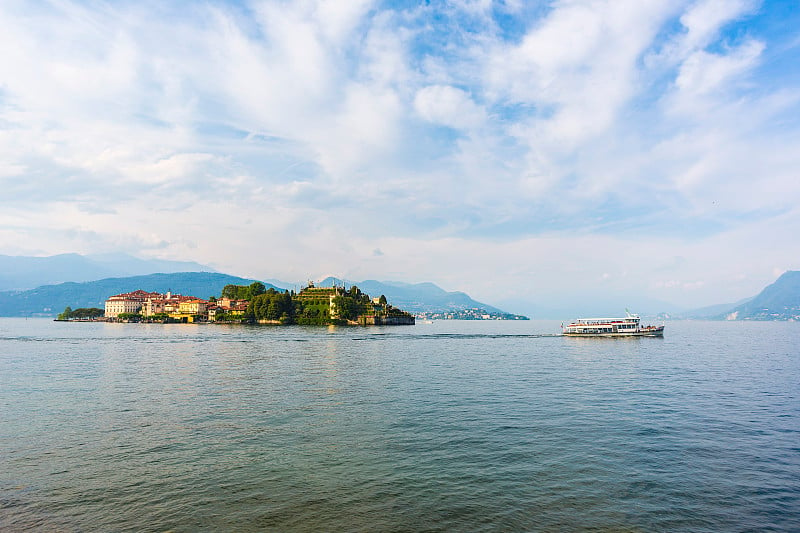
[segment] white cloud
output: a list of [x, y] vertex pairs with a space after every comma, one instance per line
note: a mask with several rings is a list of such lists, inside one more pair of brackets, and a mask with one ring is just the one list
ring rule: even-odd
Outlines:
[[[579, 155], [594, 151], [596, 143], [606, 144], [608, 137], [620, 135], [619, 126], [627, 105], [637, 96], [641, 86], [639, 59], [652, 43], [661, 25], [674, 9], [670, 2], [558, 2], [545, 18], [533, 25], [518, 44], [498, 43], [487, 58], [488, 95], [500, 104], [510, 103], [530, 111], [508, 125], [508, 133], [528, 148], [519, 182], [527, 196], [541, 197], [556, 194], [568, 196], [615, 186], [618, 178], [606, 180], [598, 176], [598, 165], [587, 160], [590, 175], [584, 175], [574, 166]], [[581, 208], [581, 204], [565, 200], [562, 204], [567, 211]]]
[[676, 82], [679, 90], [700, 95], [708, 93], [721, 87], [732, 78], [752, 68], [764, 49], [764, 43], [755, 40], [751, 40], [746, 42], [726, 55], [720, 55], [702, 51], [698, 51], [689, 56], [681, 66]]
[[320, 162], [333, 178], [340, 179], [363, 170], [368, 163], [386, 158], [390, 150], [397, 140], [398, 124], [402, 119], [402, 106], [398, 97], [392, 89], [354, 83], [348, 86], [338, 115], [330, 118], [330, 122], [308, 137], [314, 140], [320, 154]]
[[679, 18], [682, 29], [669, 37], [658, 49], [647, 54], [644, 58], [645, 64], [651, 69], [657, 70], [670, 69], [678, 65], [697, 52], [704, 50], [718, 39], [723, 28], [730, 23], [753, 12], [760, 2], [753, 0], [700, 0], [688, 6]]
[[[529, 31], [518, 45], [501, 45], [492, 54], [489, 65], [490, 86], [497, 97], [517, 102], [556, 106], [556, 112], [561, 108], [580, 105], [587, 110], [598, 108], [616, 108], [629, 93], [637, 58], [650, 43], [664, 18], [669, 12], [667, 2], [624, 2], [559, 3], [544, 20]], [[604, 106], [590, 104], [603, 102]]]
[[687, 29], [680, 42], [680, 48], [684, 54], [706, 47], [717, 35], [723, 25], [753, 11], [758, 6], [759, 2], [752, 0], [705, 0], [694, 3], [680, 18], [680, 22]]
[[375, 3], [374, 0], [319, 0], [314, 7], [314, 17], [329, 42], [339, 46], [345, 45], [348, 38]]
[[[209, 51], [209, 56], [215, 60], [212, 67], [219, 70], [220, 74], [212, 73], [210, 82], [219, 84], [210, 86], [234, 114], [230, 119], [237, 121], [244, 129], [300, 140], [304, 140], [304, 132], [318, 122], [317, 112], [321, 111], [331, 102], [335, 102], [336, 58], [334, 51], [327, 49], [316, 26], [302, 16], [302, 12], [281, 5], [263, 4], [259, 10], [257, 21], [269, 41], [263, 42], [250, 37], [233, 17], [219, 14], [219, 27], [213, 28], [208, 38], [217, 52]], [[203, 72], [192, 72], [197, 76], [203, 76]]]
[[[19, 1], [0, 11], [0, 162], [0, 250], [104, 252], [110, 248], [210, 263], [235, 273], [300, 280], [326, 270], [355, 279], [378, 276], [415, 281], [430, 279], [488, 300], [515, 296], [508, 287], [527, 287], [522, 295], [531, 301], [557, 296], [568, 279], [595, 279], [604, 272], [609, 290], [642, 291], [661, 298], [709, 303], [732, 287], [746, 288], [761, 273], [796, 264], [797, 249], [788, 244], [800, 223], [793, 206], [800, 202], [800, 130], [796, 78], [763, 79], [774, 39], [744, 31], [731, 39], [723, 33], [730, 22], [759, 14], [751, 1], [557, 1], [534, 11], [522, 2], [463, 1], [387, 9], [372, 1], [343, 2], [304, 0], [297, 2], [256, 2], [243, 7], [213, 2], [177, 16], [170, 6], [124, 2], [103, 5], [69, 1], [39, 6]], [[691, 259], [654, 278], [648, 274], [676, 255]], [[509, 37], [502, 30], [498, 10], [507, 16], [539, 18], [516, 20]], [[252, 243], [270, 242], [270, 255], [254, 253]], [[702, 274], [708, 267], [720, 270], [718, 282]], [[209, 213], [229, 214], [209, 222]]]
[[414, 107], [421, 117], [433, 123], [442, 125], [461, 130], [467, 130], [480, 127], [486, 119], [484, 110], [477, 105], [467, 93], [460, 89], [448, 86], [435, 85], [422, 88], [417, 93], [414, 100]]

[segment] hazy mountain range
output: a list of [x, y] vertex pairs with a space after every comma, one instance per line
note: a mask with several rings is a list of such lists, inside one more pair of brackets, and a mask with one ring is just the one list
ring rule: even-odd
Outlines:
[[672, 314], [670, 315], [678, 318], [699, 319], [720, 319], [731, 313], [733, 309], [746, 303], [754, 299], [756, 297], [752, 297], [746, 298], [733, 303], [717, 304], [687, 311], [670, 313]]
[[[255, 280], [218, 273], [204, 272], [185, 272], [181, 273], [164, 273], [127, 277], [117, 277], [79, 283], [71, 282], [43, 286], [28, 290], [0, 292], [0, 316], [52, 316], [62, 311], [67, 305], [73, 308], [86, 307], [103, 307], [108, 296], [140, 289], [158, 292], [171, 292], [207, 298], [213, 295], [218, 296], [226, 284], [248, 285]], [[432, 283], [409, 284], [396, 282], [383, 282], [369, 280], [360, 282], [346, 282], [347, 286], [357, 285], [363, 291], [375, 297], [385, 295], [391, 304], [413, 313], [426, 311], [439, 312], [478, 308], [491, 312], [504, 313], [497, 308], [474, 300], [463, 292], [447, 292]], [[265, 283], [267, 288], [286, 289], [300, 289], [296, 284], [273, 280]], [[332, 286], [334, 282], [341, 285], [343, 281], [327, 278], [316, 285], [321, 286]]]
[[[228, 284], [246, 285], [255, 281], [249, 279], [217, 273], [203, 272], [155, 274], [120, 278], [109, 278], [95, 281], [78, 283], [68, 282], [55, 285], [47, 285], [25, 291], [10, 291], [0, 292], [0, 316], [52, 316], [61, 312], [67, 305], [73, 308], [88, 307], [103, 308], [105, 300], [111, 295], [133, 291], [139, 289], [163, 293], [170, 291], [174, 293], [207, 298], [212, 295], [219, 296], [224, 286]], [[273, 286], [265, 283], [268, 288]]]
[[42, 257], [0, 255], [0, 291], [30, 289], [42, 286], [68, 282], [82, 282], [114, 277], [125, 277], [158, 273], [193, 272], [217, 272], [213, 268], [193, 262], [173, 261], [150, 259], [142, 259], [126, 254], [81, 255], [73, 253]]
[[730, 320], [800, 320], [800, 271], [787, 271], [753, 298], [740, 302], [729, 309], [715, 315], [710, 318], [722, 318]]
[[[188, 294], [204, 298], [219, 294], [226, 284], [251, 284], [254, 280], [215, 272], [212, 268], [192, 262], [145, 260], [122, 254], [85, 256], [74, 253], [47, 257], [0, 256], [0, 316], [55, 315], [66, 307], [101, 307], [109, 295], [140, 289]], [[649, 313], [641, 308], [631, 310], [653, 315], [660, 311], [676, 318], [750, 320], [777, 320], [800, 319], [800, 272], [788, 271], [756, 296], [728, 304], [721, 304], [683, 312], [657, 302], [648, 302], [653, 311]], [[345, 281], [330, 277], [318, 282], [319, 287], [337, 284], [356, 285], [363, 291], [373, 296], [385, 295], [392, 304], [413, 313], [454, 311], [477, 308], [496, 313], [505, 312], [495, 306], [477, 301], [465, 293], [457, 291], [449, 292], [432, 283], [409, 283], [371, 280]], [[565, 301], [564, 309], [555, 310], [537, 307], [536, 302], [528, 302], [525, 308], [534, 309], [534, 318], [575, 318], [578, 313], [605, 315], [616, 311], [602, 305], [602, 301], [587, 295], [588, 305], [574, 306]], [[275, 280], [264, 281], [268, 287], [299, 290], [300, 284]], [[590, 312], [586, 307], [590, 304], [595, 305]]]
[[390, 303], [411, 313], [430, 312], [442, 312], [478, 308], [491, 312], [504, 313], [504, 311], [490, 305], [474, 300], [465, 293], [457, 291], [453, 292], [446, 291], [432, 283], [428, 282], [414, 284], [399, 282], [387, 281], [383, 282], [374, 280], [354, 281], [341, 280], [333, 277], [329, 277], [317, 283], [317, 286], [331, 287], [335, 284], [349, 286], [356, 285], [364, 292], [373, 296], [385, 295]]

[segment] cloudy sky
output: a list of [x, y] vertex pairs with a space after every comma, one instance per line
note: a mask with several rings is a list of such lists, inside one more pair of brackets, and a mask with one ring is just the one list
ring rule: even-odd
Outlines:
[[722, 303], [753, 295], [786, 269], [800, 269], [800, 0], [558, 0], [548, 1], [434, 0], [426, 1], [313, 0], [252, 2], [3, 0], [0, 11], [0, 253], [10, 255], [125, 252], [144, 257], [197, 261], [236, 275], [299, 281], [330, 274], [351, 279], [429, 281], [523, 313], [538, 305], [564, 307], [588, 297], [617, 304], [655, 299], [686, 307]]

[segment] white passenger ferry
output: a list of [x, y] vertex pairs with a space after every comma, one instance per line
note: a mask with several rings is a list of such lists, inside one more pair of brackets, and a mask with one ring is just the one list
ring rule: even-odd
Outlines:
[[572, 336], [585, 336], [589, 337], [602, 336], [638, 336], [663, 337], [664, 331], [664, 325], [658, 326], [649, 325], [645, 326], [641, 325], [639, 315], [628, 313], [625, 318], [596, 318], [578, 319], [567, 325], [562, 330], [563, 335]]

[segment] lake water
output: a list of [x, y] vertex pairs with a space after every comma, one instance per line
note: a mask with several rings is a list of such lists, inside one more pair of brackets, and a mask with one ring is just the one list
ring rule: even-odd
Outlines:
[[666, 338], [590, 339], [541, 336], [559, 332], [558, 322], [438, 322], [407, 327], [333, 328], [58, 323], [43, 319], [0, 319], [0, 530], [81, 531], [529, 531], [800, 531], [800, 323], [667, 322]]

